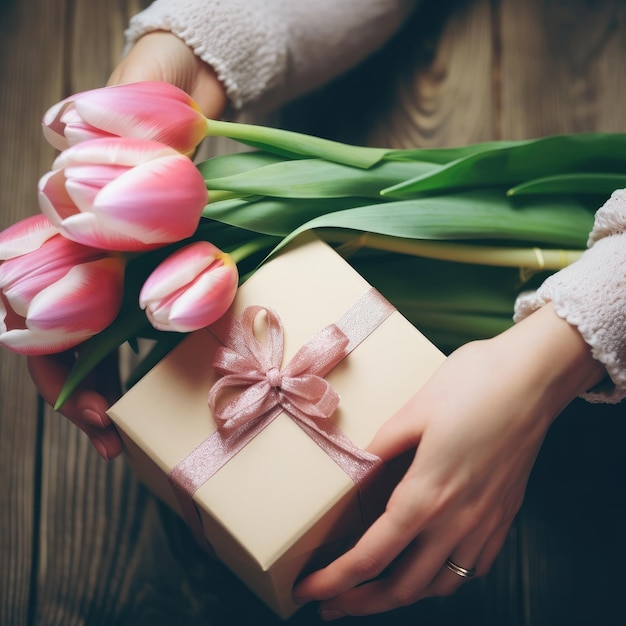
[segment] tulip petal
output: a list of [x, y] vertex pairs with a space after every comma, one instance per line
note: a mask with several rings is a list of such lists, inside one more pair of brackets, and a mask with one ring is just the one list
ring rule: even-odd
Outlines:
[[100, 218], [92, 213], [78, 213], [63, 221], [59, 228], [62, 236], [86, 246], [108, 250], [129, 252], [147, 250], [156, 246], [144, 243], [132, 236], [129, 228], [124, 229], [124, 224], [118, 224], [106, 219]]
[[145, 244], [158, 244], [174, 242], [190, 236], [194, 233], [199, 223], [202, 211], [209, 200], [203, 177], [191, 161], [187, 157], [177, 154], [173, 156], [166, 156], [135, 167], [113, 181], [100, 192], [94, 202], [93, 211], [99, 216], [105, 216], [110, 224], [117, 223], [129, 234]]
[[38, 187], [38, 196], [40, 209], [45, 216], [49, 219], [52, 225], [58, 228], [63, 219], [77, 212], [77, 208], [67, 192], [65, 185], [66, 180], [63, 170], [55, 170], [47, 173], [39, 180]]
[[183, 287], [159, 300], [148, 302], [146, 308], [146, 314], [153, 326], [159, 330], [182, 332], [190, 332], [209, 325], [223, 315], [230, 306], [236, 294], [238, 283], [238, 276], [237, 267], [230, 256], [222, 253], [222, 256], [190, 283]]
[[69, 98], [51, 106], [44, 115], [42, 122], [42, 129], [44, 137], [52, 146], [58, 150], [65, 150], [69, 145], [64, 135], [64, 125], [60, 119], [69, 102]]
[[43, 243], [58, 233], [57, 229], [53, 225], [43, 214], [37, 214], [21, 220], [0, 232], [0, 260], [5, 260], [20, 256], [35, 250], [41, 247]]
[[198, 241], [181, 248], [169, 256], [155, 268], [143, 285], [139, 295], [139, 303], [141, 308], [145, 308], [150, 301], [157, 301], [185, 286], [191, 282], [214, 262], [217, 256], [222, 256], [222, 252], [215, 246], [209, 242], [203, 241]]
[[59, 170], [69, 166], [76, 165], [83, 166], [87, 164], [113, 164], [131, 167], [168, 155], [181, 155], [175, 150], [164, 144], [152, 141], [145, 141], [132, 138], [105, 137], [82, 142], [65, 150], [55, 159], [52, 169]]
[[89, 338], [92, 335], [80, 332], [61, 334], [55, 331], [35, 331], [28, 329], [12, 329], [0, 334], [0, 344], [13, 352], [29, 356], [48, 354], [52, 354], [64, 351], [75, 346]]
[[207, 326], [219, 319], [229, 308], [236, 294], [237, 282], [233, 278], [233, 272], [228, 268], [223, 268], [205, 272], [193, 283], [173, 302], [169, 315], [169, 328], [181, 332], [190, 332]]
[[86, 122], [77, 111], [75, 106], [69, 106], [62, 115], [60, 121], [64, 126], [63, 133], [66, 139], [68, 146], [74, 145], [81, 142], [99, 138], [117, 136], [114, 134], [93, 126]]
[[62, 277], [72, 266], [100, 259], [108, 255], [101, 250], [82, 245], [69, 240], [57, 234], [48, 240], [39, 248], [27, 254], [6, 261], [0, 265], [0, 286], [6, 295], [13, 289], [24, 292], [24, 297], [30, 299], [38, 291]]
[[47, 330], [68, 331], [72, 333], [83, 332], [89, 335], [99, 332], [108, 326], [118, 314], [122, 299], [122, 289], [124, 265], [121, 259], [113, 257], [108, 258], [72, 267], [63, 278], [43, 290], [32, 299], [27, 316], [27, 325], [30, 329], [43, 331]]
[[83, 166], [69, 166], [64, 169], [66, 181], [65, 186], [67, 193], [79, 211], [90, 211], [97, 195], [103, 187], [128, 170], [127, 166], [92, 164], [88, 164]]
[[137, 83], [128, 85], [126, 89], [95, 90], [75, 100], [74, 104], [81, 117], [92, 127], [105, 129], [110, 133], [118, 136], [157, 141], [168, 145], [181, 152], [190, 152], [206, 135], [206, 121], [189, 96], [177, 88], [170, 89], [171, 85], [164, 86], [158, 83]]
[[54, 164], [55, 170], [42, 177], [39, 185], [41, 210], [65, 237], [89, 246], [111, 250], [138, 251], [181, 240], [192, 235], [198, 226], [202, 211], [208, 201], [208, 194], [202, 175], [189, 158], [162, 144], [125, 138], [106, 138], [84, 142], [68, 149], [58, 157]]
[[81, 330], [75, 333], [60, 333], [56, 331], [34, 331], [26, 327], [26, 320], [7, 307], [1, 293], [0, 296], [0, 344], [14, 352], [28, 355], [49, 354], [62, 351], [74, 346], [88, 338]]

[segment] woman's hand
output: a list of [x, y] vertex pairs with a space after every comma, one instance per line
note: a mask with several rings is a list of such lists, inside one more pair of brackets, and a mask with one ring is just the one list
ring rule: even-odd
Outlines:
[[[223, 113], [227, 100], [225, 92], [213, 69], [198, 58], [184, 42], [169, 32], [156, 31], [145, 35], [137, 41], [110, 76], [108, 84], [116, 84], [150, 80], [168, 82], [186, 91], [197, 103], [206, 117], [217, 119]], [[87, 434], [98, 452], [104, 459], [111, 459], [122, 452], [122, 441], [106, 412], [111, 403], [119, 397], [120, 390], [117, 353], [97, 368], [70, 397], [60, 410], [62, 414]], [[50, 405], [54, 404], [74, 360], [74, 353], [68, 352], [60, 355], [29, 357], [28, 363], [31, 376], [40, 394]]]
[[[99, 366], [89, 375], [61, 408], [60, 412], [87, 435], [99, 454], [106, 460], [116, 457], [122, 452], [122, 441], [106, 412], [108, 408], [121, 394], [117, 360], [117, 351], [114, 354], [101, 362]], [[29, 374], [45, 401], [53, 407], [74, 360], [74, 353], [69, 351], [61, 354], [28, 357]]]
[[409, 449], [418, 447], [412, 464], [390, 498], [385, 513], [370, 527], [355, 547], [322, 570], [314, 573], [297, 585], [293, 593], [297, 601], [321, 600], [322, 619], [382, 612], [413, 603], [427, 596], [450, 594], [467, 579], [445, 567], [446, 558], [480, 576], [487, 572], [501, 548], [510, 526], [521, 505], [531, 469], [548, 428], [558, 413], [574, 398], [605, 376], [604, 368], [591, 358], [589, 349], [575, 329], [558, 317], [550, 304], [493, 340], [470, 343], [451, 355], [412, 400], [383, 426], [368, 449], [387, 460]]
[[117, 84], [144, 81], [159, 81], [171, 83], [189, 94], [196, 102], [206, 117], [216, 119], [222, 115], [227, 103], [226, 93], [214, 70], [197, 56], [182, 40], [172, 33], [163, 31], [155, 31], [147, 34], [138, 39], [128, 53], [111, 74], [108, 84]]

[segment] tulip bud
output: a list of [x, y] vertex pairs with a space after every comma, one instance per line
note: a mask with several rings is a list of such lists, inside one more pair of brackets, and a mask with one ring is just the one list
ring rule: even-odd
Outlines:
[[[123, 294], [124, 260], [120, 257], [70, 241], [57, 234], [43, 241], [40, 247], [4, 261], [0, 266], [0, 344], [15, 352], [31, 355], [60, 352], [78, 344], [110, 325], [120, 310]], [[15, 224], [0, 236], [0, 251], [11, 237], [19, 244], [20, 240], [28, 242], [29, 249], [31, 240], [28, 232], [33, 226], [33, 220], [27, 219]]]
[[163, 82], [139, 82], [99, 88], [78, 93], [56, 104], [47, 111], [42, 121], [43, 135], [53, 147], [62, 150], [85, 140], [107, 137], [129, 137], [163, 143], [184, 154], [191, 154], [206, 135], [207, 123], [198, 106], [188, 94], [173, 85]]
[[108, 138], [83, 142], [64, 151], [54, 162], [52, 171], [42, 177], [38, 184], [41, 211], [65, 237], [85, 245], [108, 250], [129, 251], [148, 250], [189, 237], [195, 232], [208, 197], [203, 177], [189, 158], [162, 144], [126, 138]]
[[200, 241], [181, 248], [163, 261], [151, 274], [142, 287], [139, 298], [140, 307], [145, 310], [149, 320], [156, 329], [169, 331], [188, 332], [206, 327], [221, 317], [231, 305], [236, 293], [238, 282], [237, 266], [231, 257], [208, 242]]

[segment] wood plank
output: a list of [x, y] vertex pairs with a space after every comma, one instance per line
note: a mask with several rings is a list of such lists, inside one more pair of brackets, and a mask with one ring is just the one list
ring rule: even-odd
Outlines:
[[502, 57], [500, 65], [502, 92], [502, 124], [505, 137], [512, 139], [571, 132], [606, 131], [623, 132], [625, 128], [623, 102], [626, 90], [625, 79], [626, 40], [625, 36], [626, 6], [618, 0], [602, 0], [592, 3], [585, 2], [533, 1], [520, 4], [510, 0], [501, 0]]
[[[40, 557], [38, 564], [36, 623], [69, 626], [76, 624], [117, 624], [149, 587], [154, 567], [153, 555], [168, 553], [158, 532], [159, 522], [155, 500], [139, 485], [122, 458], [108, 463], [98, 457], [88, 441], [75, 427], [47, 407], [42, 436], [41, 475], [41, 518], [39, 530]], [[102, 0], [88, 3], [55, 4], [64, 25], [62, 96], [103, 85], [121, 54], [123, 29], [131, 15], [140, 10], [141, 4], [133, 0], [112, 5]]]
[[[608, 625], [622, 623], [620, 601], [621, 577], [616, 566], [626, 555], [620, 518], [626, 509], [625, 472], [619, 460], [624, 455], [619, 444], [624, 434], [623, 406], [590, 405], [577, 400], [560, 417], [549, 434], [530, 482], [525, 504], [517, 520], [518, 526], [524, 623], [533, 625], [602, 623]], [[500, 83], [501, 87], [501, 120], [504, 137], [516, 139], [558, 133], [598, 131], [625, 131], [626, 113], [623, 106], [626, 72], [626, 8], [623, 3], [607, 0], [594, 3], [546, 1], [520, 2], [502, 0], [500, 9], [501, 31]]]
[[[48, 2], [33, 0], [26, 2], [11, 2], [0, 5], [0, 141], [3, 156], [0, 166], [0, 229], [37, 211], [36, 182], [46, 168], [54, 152], [42, 141], [39, 121], [44, 107], [59, 96], [61, 50], [56, 34], [62, 30], [58, 14]], [[28, 624], [32, 616], [30, 609], [37, 592], [32, 565], [37, 560], [38, 546], [37, 538], [40, 425], [36, 392], [27, 375], [25, 358], [0, 350], [0, 542], [0, 623], [10, 625]], [[45, 49], [45, 59], [40, 58]]]
[[393, 105], [388, 111], [381, 110], [367, 131], [367, 143], [371, 145], [388, 145], [401, 148], [454, 146], [480, 142], [493, 137], [492, 58], [492, 24], [489, 0], [480, 0], [475, 2], [427, 3], [405, 27], [400, 35], [383, 54], [386, 67], [380, 67], [380, 74], [393, 76], [388, 81]]

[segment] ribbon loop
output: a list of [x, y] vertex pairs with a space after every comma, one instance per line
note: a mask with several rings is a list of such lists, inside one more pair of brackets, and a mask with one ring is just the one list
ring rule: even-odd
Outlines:
[[[213, 366], [223, 377], [216, 382], [209, 394], [209, 404], [220, 430], [225, 433], [230, 433], [243, 424], [258, 419], [276, 407], [292, 406], [306, 419], [328, 419], [337, 408], [339, 397], [326, 380], [319, 375], [330, 370], [344, 358], [349, 339], [336, 325], [329, 325], [302, 346], [283, 370], [279, 369], [283, 361], [284, 331], [280, 318], [272, 309], [259, 306], [252, 306], [245, 309], [239, 322], [232, 320], [231, 335], [231, 348], [222, 347], [217, 350]], [[264, 341], [257, 338], [255, 326], [261, 313], [266, 327]], [[228, 390], [232, 394], [230, 399], [221, 401]]]

